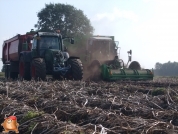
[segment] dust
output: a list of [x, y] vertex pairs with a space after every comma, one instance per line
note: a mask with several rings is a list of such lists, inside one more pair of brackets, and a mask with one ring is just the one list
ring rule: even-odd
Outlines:
[[[89, 49], [88, 54], [87, 54], [86, 50], [86, 46], [85, 45], [81, 46], [77, 46], [72, 48], [73, 47], [68, 48], [68, 52], [70, 56], [75, 56], [80, 58], [82, 62], [83, 66], [83, 80], [87, 80], [92, 79], [92, 77], [96, 72], [96, 70], [91, 70], [94, 69], [94, 66], [100, 66], [108, 61], [112, 61], [113, 60], [116, 55], [117, 57], [117, 50], [113, 47], [115, 46], [110, 46], [110, 49], [108, 44], [104, 44], [98, 45], [98, 42], [95, 43], [93, 43], [93, 44]], [[88, 55], [88, 57], [86, 56]], [[89, 57], [90, 55], [90, 59]], [[96, 62], [97, 61], [99, 62]], [[93, 63], [94, 62], [96, 63]]]

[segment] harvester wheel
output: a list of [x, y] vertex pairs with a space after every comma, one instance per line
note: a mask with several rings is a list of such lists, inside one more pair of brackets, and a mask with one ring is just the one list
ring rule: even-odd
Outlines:
[[91, 63], [91, 64], [89, 68], [90, 76], [90, 80], [96, 81], [101, 80], [101, 74], [100, 65], [99, 61], [95, 60]]
[[30, 63], [24, 61], [24, 57], [22, 56], [20, 57], [19, 66], [19, 76], [20, 80], [24, 80], [22, 79], [26, 80], [30, 80]]
[[82, 63], [80, 59], [69, 59], [68, 63], [71, 65], [71, 75], [70, 73], [71, 77], [71, 79], [69, 75], [69, 79], [80, 80], [82, 80], [83, 76], [83, 67]]
[[32, 60], [31, 65], [31, 69], [30, 70], [31, 74], [31, 78], [35, 80], [42, 79], [40, 80], [45, 80], [46, 76], [46, 65], [44, 59], [40, 58], [36, 58]]
[[135, 61], [131, 62], [131, 64], [129, 65], [129, 69], [141, 70], [141, 67], [139, 63], [140, 62]]

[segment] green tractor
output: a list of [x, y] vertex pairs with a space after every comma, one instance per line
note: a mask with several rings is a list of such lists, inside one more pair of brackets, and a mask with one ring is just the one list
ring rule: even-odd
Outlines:
[[[120, 47], [118, 47], [119, 43], [118, 41], [114, 41], [114, 36], [94, 36], [89, 38], [86, 47], [86, 51], [85, 62], [83, 62], [84, 68], [84, 75], [85, 79], [96, 80], [108, 80], [106, 81], [115, 80], [137, 80], [135, 81], [144, 80], [153, 80], [154, 75], [153, 74], [151, 70], [147, 69], [141, 69], [139, 62], [135, 61], [131, 61], [132, 50], [128, 51], [128, 61], [126, 65], [125, 66], [124, 62], [117, 53], [119, 48], [119, 54], [120, 52]], [[128, 63], [131, 62], [130, 64]]]
[[[52, 75], [54, 79], [65, 79], [78, 80], [82, 80], [83, 76], [83, 66], [81, 61], [79, 57], [70, 57], [68, 53], [66, 51], [63, 42], [63, 40], [68, 40], [71, 44], [75, 44], [73, 38], [69, 37], [62, 37], [61, 33], [53, 32], [36, 32], [34, 33], [27, 33], [26, 35], [27, 39], [27, 43], [24, 43], [23, 46], [27, 46], [26, 45], [31, 43], [31, 47], [30, 51], [21, 51], [19, 57], [19, 77], [22, 79], [28, 80], [35, 79], [40, 79], [44, 80], [46, 79], [46, 75]], [[34, 36], [29, 36], [32, 35]]]

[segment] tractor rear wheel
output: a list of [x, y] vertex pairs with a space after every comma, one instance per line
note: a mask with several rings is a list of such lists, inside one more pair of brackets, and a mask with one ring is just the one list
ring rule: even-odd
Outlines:
[[40, 80], [45, 80], [46, 78], [46, 65], [44, 59], [40, 58], [36, 58], [32, 60], [31, 65], [31, 69], [30, 70], [31, 74], [31, 78], [36, 79], [34, 80], [42, 79]]
[[20, 80], [24, 80], [22, 79], [26, 80], [30, 80], [30, 64], [29, 63], [24, 61], [24, 57], [22, 56], [20, 57], [19, 66], [19, 76]]
[[141, 70], [141, 67], [139, 63], [140, 62], [135, 61], [131, 62], [131, 64], [129, 65], [129, 69]]
[[71, 79], [69, 76], [69, 79], [80, 80], [82, 80], [83, 76], [83, 67], [82, 63], [80, 59], [69, 59], [68, 64], [72, 65], [71, 66], [71, 73], [70, 71]]

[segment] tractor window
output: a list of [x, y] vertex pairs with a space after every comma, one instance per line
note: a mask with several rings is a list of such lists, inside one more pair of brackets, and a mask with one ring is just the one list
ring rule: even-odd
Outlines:
[[58, 37], [54, 37], [50, 36], [51, 37], [47, 36], [49, 37], [45, 36], [47, 37], [43, 36], [43, 38], [42, 36], [39, 42], [40, 46], [40, 49], [59, 49], [60, 47], [60, 43]]
[[94, 51], [98, 51], [100, 53], [105, 54], [103, 55], [107, 54], [105, 55], [109, 54], [110, 46], [110, 41], [97, 40], [93, 42], [92, 46], [92, 50]]

